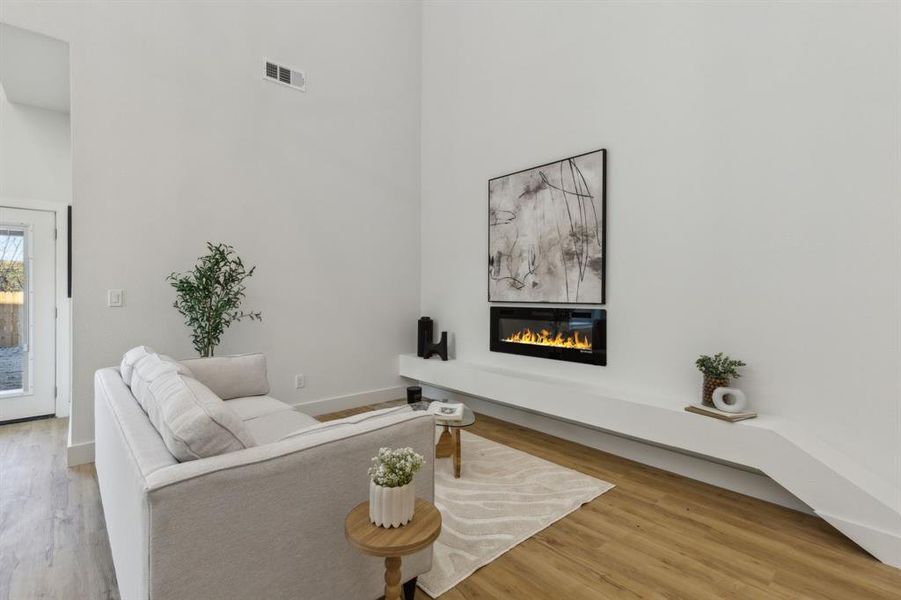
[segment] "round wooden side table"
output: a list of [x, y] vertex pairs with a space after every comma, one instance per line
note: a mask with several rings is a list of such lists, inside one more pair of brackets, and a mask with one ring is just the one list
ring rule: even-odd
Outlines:
[[385, 600], [402, 600], [401, 575], [401, 561], [403, 556], [409, 555], [425, 548], [434, 542], [441, 530], [442, 521], [440, 512], [431, 502], [417, 497], [412, 520], [405, 525], [397, 528], [385, 528], [374, 525], [369, 518], [369, 502], [364, 502], [356, 506], [347, 516], [345, 522], [345, 536], [350, 544], [365, 554], [385, 558]]

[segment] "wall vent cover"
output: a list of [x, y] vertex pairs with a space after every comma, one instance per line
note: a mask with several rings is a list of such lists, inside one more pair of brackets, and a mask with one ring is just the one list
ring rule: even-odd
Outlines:
[[304, 72], [266, 60], [265, 63], [265, 73], [264, 78], [275, 83], [279, 83], [301, 91], [305, 91], [305, 76]]

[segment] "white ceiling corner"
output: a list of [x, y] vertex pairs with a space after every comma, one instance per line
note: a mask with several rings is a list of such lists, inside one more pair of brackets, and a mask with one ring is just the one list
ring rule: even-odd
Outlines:
[[0, 82], [9, 101], [12, 102], [65, 113], [69, 113], [70, 106], [69, 83], [69, 46], [66, 42], [27, 30], [0, 23]]

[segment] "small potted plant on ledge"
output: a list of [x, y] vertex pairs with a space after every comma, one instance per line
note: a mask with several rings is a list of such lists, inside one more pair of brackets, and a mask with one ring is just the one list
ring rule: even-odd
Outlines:
[[738, 368], [747, 365], [740, 360], [732, 359], [720, 351], [712, 357], [707, 355], [702, 355], [695, 361], [696, 367], [704, 374], [702, 397], [702, 405], [714, 407], [712, 396], [715, 389], [719, 387], [729, 387], [731, 378], [739, 378]]
[[370, 484], [370, 500], [369, 507], [370, 519], [375, 525], [387, 528], [403, 526], [412, 519], [415, 501], [415, 490], [412, 482], [415, 474], [424, 464], [424, 457], [408, 447], [399, 449], [380, 448], [377, 456], [372, 458], [373, 465], [369, 468]]

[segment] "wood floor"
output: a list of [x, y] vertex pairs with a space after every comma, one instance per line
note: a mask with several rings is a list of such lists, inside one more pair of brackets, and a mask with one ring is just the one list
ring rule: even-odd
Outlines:
[[[901, 599], [901, 571], [880, 564], [819, 519], [678, 476], [481, 415], [468, 431], [613, 483], [616, 487], [518, 546], [441, 596], [441, 600], [679, 598], [694, 599]], [[66, 421], [54, 419], [0, 426], [0, 600], [63, 599], [118, 599], [93, 466], [65, 468]], [[346, 411], [328, 416], [334, 418], [360, 411]], [[419, 590], [417, 600], [429, 598]]]
[[45, 419], [36, 421], [0, 426], [0, 600], [75, 599], [119, 599], [93, 464], [68, 469], [66, 465], [67, 419]]
[[[689, 479], [482, 415], [467, 431], [615, 484], [617, 486], [492, 562], [441, 596], [441, 600], [476, 600], [502, 598], [583, 600], [652, 598], [717, 599], [821, 599], [850, 600], [901, 599], [901, 571], [881, 564], [818, 518]], [[336, 413], [330, 417], [347, 416], [373, 407]], [[429, 598], [419, 589], [415, 600]]]

